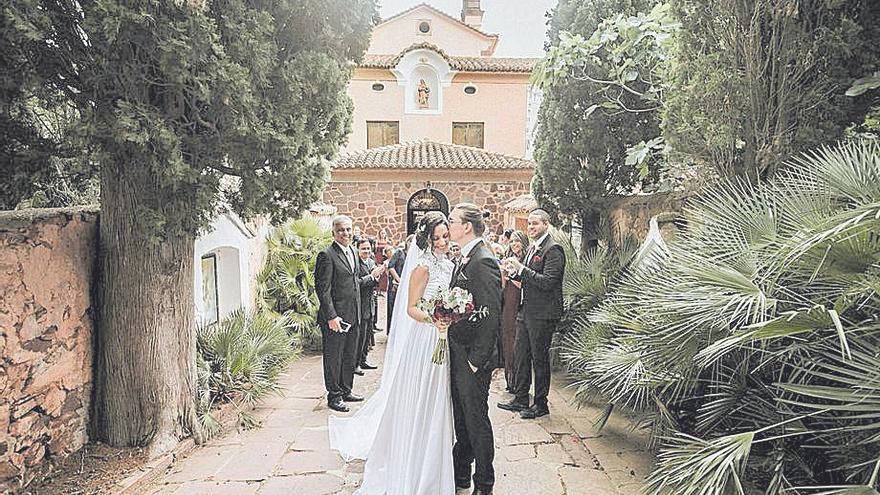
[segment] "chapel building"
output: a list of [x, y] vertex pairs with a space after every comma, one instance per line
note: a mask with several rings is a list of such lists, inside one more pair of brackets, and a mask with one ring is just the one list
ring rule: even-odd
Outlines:
[[366, 234], [375, 235], [385, 226], [397, 240], [413, 231], [419, 218], [427, 211], [440, 210], [447, 214], [456, 203], [470, 201], [491, 212], [489, 226], [495, 231], [524, 222], [524, 215], [514, 207], [527, 201], [534, 170], [529, 148], [531, 131], [534, 127], [537, 103], [528, 81], [538, 58], [494, 57], [500, 36], [481, 30], [483, 15], [479, 0], [463, 0], [459, 19], [423, 3], [382, 21], [373, 31], [371, 43], [363, 62], [355, 68], [347, 92], [354, 102], [353, 129], [346, 146], [331, 167], [331, 180], [324, 192], [323, 203], [341, 214], [350, 215]]

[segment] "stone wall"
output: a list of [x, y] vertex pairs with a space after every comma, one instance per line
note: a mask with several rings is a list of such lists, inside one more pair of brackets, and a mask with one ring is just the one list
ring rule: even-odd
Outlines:
[[59, 460], [81, 448], [88, 440], [87, 431], [92, 380], [93, 330], [91, 289], [96, 255], [98, 213], [96, 209], [36, 210], [0, 212], [0, 360], [0, 476], [0, 490], [27, 483], [37, 475], [47, 460]]
[[644, 240], [648, 231], [650, 219], [654, 216], [658, 216], [658, 224], [664, 239], [668, 239], [676, 234], [681, 226], [680, 215], [686, 200], [685, 196], [674, 193], [663, 193], [659, 194], [621, 197], [613, 203], [608, 213], [609, 222], [613, 227], [614, 240], [618, 242], [629, 235], [638, 240]]
[[[375, 236], [381, 228], [386, 227], [392, 232], [392, 238], [398, 242], [406, 234], [407, 202], [413, 194], [425, 188], [425, 182], [421, 181], [368, 182], [342, 181], [333, 181], [326, 187], [323, 198], [323, 202], [337, 207], [338, 213], [351, 216], [355, 225], [359, 225], [365, 234]], [[507, 181], [494, 181], [490, 182], [477, 180], [465, 182], [444, 181], [431, 183], [431, 188], [441, 192], [446, 196], [450, 209], [456, 204], [462, 202], [472, 202], [489, 211], [491, 215], [487, 225], [493, 230], [499, 231], [503, 229], [504, 219], [503, 205], [515, 198], [529, 192], [529, 181], [512, 179]]]

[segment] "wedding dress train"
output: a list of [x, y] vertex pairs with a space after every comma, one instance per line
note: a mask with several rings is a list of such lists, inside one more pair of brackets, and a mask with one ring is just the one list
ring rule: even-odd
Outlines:
[[448, 361], [441, 365], [431, 363], [431, 356], [438, 338], [437, 330], [430, 324], [414, 321], [406, 312], [410, 276], [415, 266], [428, 266], [429, 276], [423, 297], [430, 297], [449, 286], [454, 264], [444, 258], [435, 257], [432, 252], [419, 250], [413, 242], [407, 256], [393, 315], [380, 388], [356, 413], [349, 417], [331, 416], [329, 420], [330, 446], [347, 459], [366, 459], [362, 485], [354, 495], [455, 495], [452, 456], [454, 432]]

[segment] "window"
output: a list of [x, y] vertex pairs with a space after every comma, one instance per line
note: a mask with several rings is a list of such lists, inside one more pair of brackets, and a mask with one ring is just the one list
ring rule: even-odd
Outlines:
[[418, 31], [422, 34], [427, 34], [430, 32], [431, 28], [430, 22], [426, 21], [420, 21], [418, 25]]
[[373, 83], [371, 87], [373, 91], [382, 92], [385, 88], [384, 84], [380, 83], [376, 82], [378, 83]]
[[454, 144], [469, 146], [479, 148], [484, 148], [484, 123], [480, 122], [454, 122], [453, 127], [452, 140]]
[[399, 121], [367, 121], [367, 148], [371, 148], [396, 144], [399, 143]]
[[203, 312], [204, 324], [210, 324], [219, 321], [219, 302], [217, 272], [217, 259], [216, 254], [210, 254], [205, 256], [201, 259], [202, 279]]
[[475, 94], [477, 91], [476, 87], [471, 85], [464, 87], [464, 93], [471, 95]]

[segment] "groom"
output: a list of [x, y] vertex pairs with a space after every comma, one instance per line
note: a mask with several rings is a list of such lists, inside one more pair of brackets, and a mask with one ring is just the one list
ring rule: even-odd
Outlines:
[[482, 212], [473, 204], [463, 203], [456, 206], [450, 214], [449, 225], [449, 238], [463, 247], [452, 278], [451, 287], [461, 287], [473, 294], [474, 307], [487, 309], [487, 315], [475, 321], [464, 320], [452, 325], [448, 330], [453, 409], [456, 441], [453, 451], [453, 460], [456, 486], [462, 490], [470, 487], [472, 462], [476, 461], [473, 475], [474, 495], [491, 495], [494, 483], [494, 447], [492, 426], [488, 414], [488, 391], [492, 372], [497, 365], [496, 340], [500, 325], [501, 303], [501, 288], [500, 271], [495, 256], [481, 238], [485, 228]]

